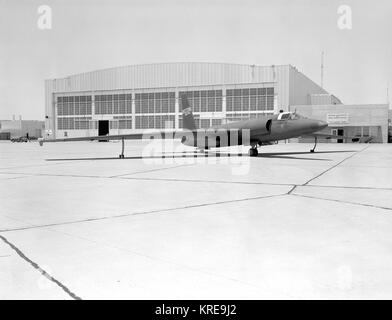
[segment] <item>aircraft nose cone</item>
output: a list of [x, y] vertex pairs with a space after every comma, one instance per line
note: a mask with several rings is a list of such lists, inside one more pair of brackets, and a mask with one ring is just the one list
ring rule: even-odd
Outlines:
[[324, 121], [318, 120], [311, 120], [310, 122], [310, 126], [312, 130], [318, 131], [323, 129], [329, 125]]
[[318, 127], [321, 129], [319, 130], [323, 129], [328, 126], [327, 122], [323, 121], [318, 121]]

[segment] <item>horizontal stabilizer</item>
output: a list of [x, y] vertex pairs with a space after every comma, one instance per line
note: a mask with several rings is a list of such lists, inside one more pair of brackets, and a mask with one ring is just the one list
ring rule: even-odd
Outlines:
[[350, 140], [353, 142], [359, 142], [361, 137], [353, 136], [348, 136], [336, 135], [320, 133], [315, 132], [317, 133], [313, 133], [302, 135], [301, 137], [305, 138], [308, 137], [314, 137], [328, 139], [341, 139]]

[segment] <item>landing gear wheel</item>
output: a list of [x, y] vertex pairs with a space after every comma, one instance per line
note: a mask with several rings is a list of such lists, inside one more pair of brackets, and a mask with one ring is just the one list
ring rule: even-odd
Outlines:
[[248, 152], [249, 156], [252, 157], [256, 157], [258, 156], [258, 152], [257, 148], [250, 148]]
[[315, 149], [317, 145], [317, 135], [315, 138], [315, 143], [312, 149], [309, 150], [311, 151], [309, 152], [314, 153]]
[[120, 159], [124, 159], [124, 146], [125, 148], [124, 143], [124, 138], [120, 139], [122, 140], [122, 152], [119, 156]]

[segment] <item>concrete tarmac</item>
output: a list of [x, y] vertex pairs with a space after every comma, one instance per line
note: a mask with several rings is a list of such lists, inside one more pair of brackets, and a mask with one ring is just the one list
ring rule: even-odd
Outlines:
[[312, 299], [392, 299], [392, 144], [318, 144], [315, 154], [309, 153], [310, 144], [284, 143], [262, 147], [258, 158], [246, 157], [247, 148], [228, 148], [201, 154], [176, 142], [164, 146], [143, 141], [126, 141], [125, 159], [118, 159], [121, 142], [86, 142], [48, 143], [40, 148], [37, 142], [21, 143], [0, 142], [0, 299]]

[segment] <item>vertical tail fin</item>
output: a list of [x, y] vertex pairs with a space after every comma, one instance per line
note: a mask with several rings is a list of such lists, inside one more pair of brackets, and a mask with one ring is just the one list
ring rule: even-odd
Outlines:
[[183, 124], [183, 128], [189, 130], [193, 131], [196, 130], [196, 127], [192, 111], [192, 109], [189, 103], [187, 96], [184, 93], [181, 97], [182, 107]]

